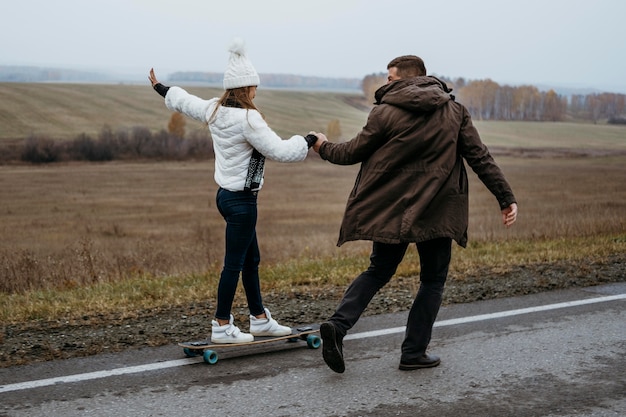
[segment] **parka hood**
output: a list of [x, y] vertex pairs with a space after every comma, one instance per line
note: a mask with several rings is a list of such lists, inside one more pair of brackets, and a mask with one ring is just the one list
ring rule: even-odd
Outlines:
[[450, 94], [451, 91], [444, 82], [433, 76], [420, 76], [412, 78], [399, 80], [383, 86], [377, 90], [375, 96], [376, 104], [388, 104], [417, 113], [430, 112], [442, 106], [451, 100], [454, 100], [454, 96]]

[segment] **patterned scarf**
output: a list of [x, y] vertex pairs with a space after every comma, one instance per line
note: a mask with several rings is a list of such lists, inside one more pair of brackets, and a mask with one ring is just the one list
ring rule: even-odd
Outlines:
[[255, 190], [259, 189], [261, 182], [263, 178], [265, 158], [260, 152], [254, 149], [250, 160], [245, 184], [244, 191], [248, 191]]

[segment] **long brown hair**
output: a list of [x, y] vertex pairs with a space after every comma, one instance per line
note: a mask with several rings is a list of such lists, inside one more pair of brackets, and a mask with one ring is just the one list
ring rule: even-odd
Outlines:
[[254, 103], [250, 96], [250, 86], [231, 89], [227, 89], [220, 98], [217, 105], [207, 123], [212, 123], [215, 119], [220, 106], [243, 108], [247, 110], [256, 110], [260, 112]]

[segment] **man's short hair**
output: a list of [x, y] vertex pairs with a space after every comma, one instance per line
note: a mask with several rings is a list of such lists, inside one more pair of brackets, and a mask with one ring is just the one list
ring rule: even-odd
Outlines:
[[401, 78], [410, 78], [418, 76], [426, 76], [426, 69], [423, 60], [417, 56], [413, 55], [405, 55], [395, 58], [388, 63], [387, 69], [394, 67], [397, 68], [397, 75]]

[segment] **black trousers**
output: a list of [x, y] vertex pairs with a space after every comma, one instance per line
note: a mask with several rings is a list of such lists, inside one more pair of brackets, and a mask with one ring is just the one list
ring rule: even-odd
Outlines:
[[[420, 287], [409, 314], [403, 343], [401, 360], [408, 361], [421, 357], [426, 351], [431, 339], [432, 329], [441, 305], [445, 283], [451, 258], [451, 246], [452, 240], [448, 238], [438, 238], [416, 244], [420, 260]], [[408, 243], [396, 244], [387, 244], [374, 242], [368, 269], [360, 274], [349, 286], [335, 312], [329, 320], [337, 329], [340, 337], [345, 336], [349, 330], [354, 326], [369, 303], [377, 292], [389, 282], [403, 258], [408, 247]]]

